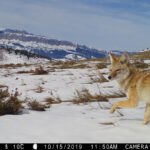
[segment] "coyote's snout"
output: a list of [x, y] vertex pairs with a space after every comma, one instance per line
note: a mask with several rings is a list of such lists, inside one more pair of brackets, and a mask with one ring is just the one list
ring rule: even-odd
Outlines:
[[111, 63], [110, 70], [108, 78], [111, 80], [111, 79], [115, 79], [126, 94], [128, 98], [127, 100], [120, 101], [115, 103], [112, 107], [110, 111], [112, 113], [114, 112], [117, 107], [122, 107], [129, 108], [136, 107], [138, 104], [140, 100], [145, 102], [146, 104], [146, 108], [144, 117], [143, 124], [147, 124], [150, 117], [150, 72], [148, 71], [142, 71], [135, 68], [129, 63], [129, 57], [127, 53], [125, 51], [122, 56], [118, 57], [113, 55], [114, 54], [110, 53], [110, 57]]

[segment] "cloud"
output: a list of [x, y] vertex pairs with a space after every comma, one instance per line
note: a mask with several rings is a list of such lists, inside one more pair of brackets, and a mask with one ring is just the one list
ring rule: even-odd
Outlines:
[[[57, 0], [43, 0], [42, 2], [38, 0], [37, 1], [33, 0], [30, 1], [26, 0], [18, 1], [20, 0], [14, 0], [12, 3], [12, 0], [2, 0], [0, 7], [0, 14], [1, 26], [11, 28], [24, 29], [32, 33], [44, 35], [53, 38], [58, 38], [63, 40], [67, 40], [80, 43], [81, 44], [86, 44], [90, 46], [105, 49], [124, 49], [126, 50], [141, 49], [149, 47], [149, 39], [150, 33], [149, 28], [150, 22], [143, 14], [138, 12], [137, 14], [132, 10], [126, 8], [126, 5], [129, 5], [129, 3], [123, 3], [119, 0], [108, 0], [104, 2], [100, 0], [98, 7], [95, 2], [91, 5], [91, 1], [87, 1], [75, 0], [77, 1], [69, 0], [61, 0], [61, 2]], [[113, 4], [117, 4], [122, 6], [117, 8]]]

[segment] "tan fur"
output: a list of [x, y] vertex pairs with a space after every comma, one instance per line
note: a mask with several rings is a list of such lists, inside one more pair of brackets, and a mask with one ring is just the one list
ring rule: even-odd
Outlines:
[[[150, 73], [149, 71], [145, 71], [139, 70], [133, 67], [129, 62], [126, 53], [124, 53], [121, 57], [117, 57], [112, 54], [110, 54], [111, 62], [111, 67], [109, 75], [111, 78], [116, 80], [120, 86], [125, 92], [128, 98], [127, 100], [120, 101], [115, 103], [112, 107], [110, 111], [110, 113], [113, 113], [117, 107], [121, 107], [130, 108], [135, 107], [138, 105], [139, 101], [144, 101], [146, 104], [146, 108], [143, 122], [141, 123], [146, 124], [147, 124], [150, 117]], [[120, 62], [123, 61], [125, 62]]]

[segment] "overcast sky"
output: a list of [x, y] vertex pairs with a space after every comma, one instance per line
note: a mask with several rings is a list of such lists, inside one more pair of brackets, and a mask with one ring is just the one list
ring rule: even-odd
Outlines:
[[42, 35], [46, 36], [50, 38], [55, 38], [61, 40], [68, 40], [76, 43], [83, 44], [93, 47], [103, 49], [107, 49], [114, 50], [112, 49], [125, 50], [141, 50], [150, 47], [150, 0], [0, 0], [0, 27], [6, 28], [26, 30], [27, 31], [38, 35]]

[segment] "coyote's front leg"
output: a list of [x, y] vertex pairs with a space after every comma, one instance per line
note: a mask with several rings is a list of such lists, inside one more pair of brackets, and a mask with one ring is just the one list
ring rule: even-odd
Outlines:
[[145, 115], [144, 114], [144, 119], [142, 123], [143, 125], [147, 124], [150, 117], [150, 104], [146, 104]]
[[128, 100], [120, 101], [115, 103], [110, 110], [110, 113], [113, 113], [117, 107], [123, 107], [128, 108], [132, 108], [137, 106], [137, 102], [129, 99]]
[[120, 101], [115, 103], [110, 110], [110, 113], [113, 113], [117, 107], [121, 107], [130, 108], [136, 107], [138, 105], [138, 101], [136, 96], [136, 92], [132, 87], [129, 91], [128, 97], [129, 96], [128, 100], [126, 100]]

